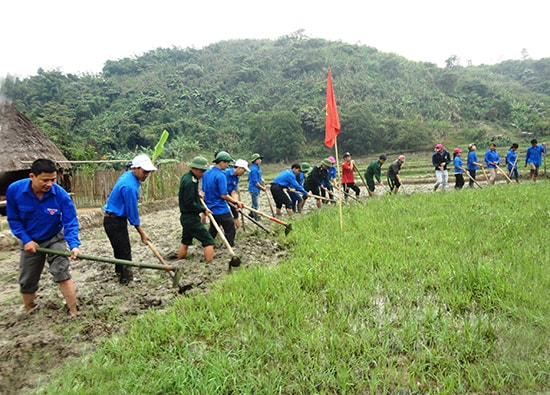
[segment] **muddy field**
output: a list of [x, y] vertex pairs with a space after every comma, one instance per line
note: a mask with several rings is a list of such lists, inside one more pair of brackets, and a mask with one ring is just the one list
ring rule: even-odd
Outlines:
[[[134, 275], [138, 280], [128, 286], [119, 285], [114, 276], [114, 264], [80, 260], [72, 264], [72, 273], [76, 288], [80, 311], [77, 320], [70, 321], [61, 295], [45, 268], [37, 295], [38, 310], [29, 315], [24, 312], [18, 288], [18, 244], [6, 230], [0, 232], [0, 304], [0, 394], [16, 394], [34, 387], [47, 380], [49, 371], [58, 364], [92, 351], [100, 339], [116, 333], [127, 319], [150, 309], [163, 309], [176, 298], [207, 292], [214, 282], [230, 274], [228, 270], [231, 256], [220, 240], [216, 249], [214, 261], [207, 265], [203, 262], [201, 246], [191, 246], [186, 261], [178, 261], [175, 254], [179, 245], [181, 229], [176, 201], [155, 204], [145, 208], [148, 213], [142, 214], [142, 226], [153, 240], [153, 244], [169, 264], [178, 264], [182, 271], [178, 287], [172, 288], [172, 279], [167, 272], [159, 270], [134, 268]], [[235, 253], [242, 260], [240, 271], [247, 267], [261, 265], [273, 265], [284, 259], [286, 253], [277, 243], [274, 237], [266, 237], [267, 233], [245, 219], [245, 229], [238, 230]], [[102, 214], [97, 210], [88, 210], [85, 214], [80, 214], [82, 254], [112, 258], [112, 251], [102, 226]], [[136, 231], [130, 227], [134, 261], [148, 263], [160, 263], [149, 247], [142, 244]], [[262, 224], [275, 230], [282, 226], [263, 218]], [[44, 364], [43, 355], [47, 355], [48, 364]], [[65, 331], [70, 331], [71, 336], [66, 336]]]
[[[127, 286], [119, 285], [114, 276], [114, 265], [83, 260], [72, 263], [72, 273], [76, 288], [80, 311], [77, 320], [70, 320], [57, 286], [52, 283], [49, 273], [44, 271], [37, 296], [38, 310], [30, 314], [24, 313], [17, 283], [19, 250], [17, 242], [6, 228], [4, 216], [0, 236], [0, 394], [17, 394], [33, 388], [48, 380], [49, 371], [67, 360], [92, 352], [100, 340], [118, 332], [127, 319], [140, 314], [148, 309], [163, 309], [178, 297], [185, 297], [207, 292], [214, 282], [230, 274], [228, 267], [231, 256], [220, 240], [216, 249], [214, 261], [207, 265], [202, 261], [202, 247], [196, 246], [190, 247], [187, 261], [178, 261], [175, 256], [178, 246], [181, 231], [177, 201], [172, 200], [141, 207], [142, 226], [153, 240], [153, 244], [169, 264], [178, 264], [183, 274], [177, 288], [172, 288], [172, 280], [168, 273], [159, 270], [134, 268], [134, 274], [139, 280]], [[274, 237], [245, 219], [245, 229], [238, 230], [234, 253], [242, 259], [241, 271], [248, 267], [276, 265], [284, 260], [287, 254]], [[102, 213], [98, 210], [79, 210], [82, 243], [81, 252], [88, 255], [112, 258], [112, 251], [102, 226]], [[134, 261], [159, 264], [158, 260], [150, 249], [141, 243], [136, 231], [130, 227]], [[260, 224], [279, 232], [284, 232], [284, 227], [263, 217]], [[402, 193], [408, 193], [431, 190], [431, 185], [406, 186]], [[261, 211], [271, 213], [266, 199], [261, 199]], [[315, 205], [310, 199], [301, 215], [306, 215]], [[386, 194], [385, 189], [380, 189], [379, 194]], [[288, 221], [286, 215], [281, 219]]]

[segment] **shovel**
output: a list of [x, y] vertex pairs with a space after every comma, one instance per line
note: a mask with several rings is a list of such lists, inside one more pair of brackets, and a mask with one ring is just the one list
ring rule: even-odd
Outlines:
[[292, 225], [289, 223], [287, 223], [274, 217], [272, 217], [258, 210], [252, 208], [245, 205], [244, 208], [248, 209], [250, 211], [258, 214], [268, 219], [281, 225], [285, 226], [285, 235], [289, 235], [288, 234], [292, 229]]
[[271, 201], [271, 197], [270, 199], [269, 194], [267, 190], [267, 188], [264, 193], [265, 193], [270, 209], [272, 216], [275, 216], [275, 212], [273, 208], [272, 202]]
[[[79, 254], [78, 257], [80, 259], [90, 260], [100, 262], [124, 265], [142, 268], [148, 268], [153, 269], [164, 270], [168, 271], [171, 275], [173, 274], [174, 283], [174, 287], [176, 287], [178, 283], [180, 274], [177, 267], [165, 264], [163, 265], [142, 263], [125, 260], [121, 259], [100, 257], [82, 254]], [[72, 257], [72, 252], [66, 251], [57, 250], [46, 248], [40, 247], [36, 247], [36, 251], [48, 254], [58, 255], [68, 257]]]
[[[249, 220], [256, 225], [269, 234], [273, 234], [273, 232], [269, 229], [263, 225], [254, 218], [250, 216], [247, 216], [247, 220]], [[238, 207], [236, 205], [230, 202], [228, 202], [230, 206], [234, 207], [234, 208]], [[243, 220], [243, 225], [245, 216], [243, 212], [241, 211], [242, 216]], [[244, 230], [244, 225], [243, 228]]]
[[[519, 152], [516, 153], [516, 158], [513, 164], [511, 170], [510, 168], [509, 176], [511, 179], [513, 171], [516, 166], [519, 156]], [[517, 178], [516, 181], [518, 181]], [[519, 177], [519, 174], [518, 175]]]
[[179, 280], [181, 273], [178, 271], [175, 273], [169, 270], [170, 267], [153, 244], [149, 241], [146, 241], [146, 243], [151, 250], [158, 259], [167, 270], [173, 281], [173, 286], [174, 288], [179, 287], [180, 291], [185, 290], [185, 287], [180, 286], [179, 284]]
[[482, 189], [482, 186], [470, 175], [468, 171], [464, 171], [464, 172], [469, 178], [471, 180], [479, 187]]
[[481, 166], [482, 170], [484, 174], [484, 176], [486, 180], [488, 186], [490, 186], [489, 177], [488, 178], [487, 174], [485, 170], [485, 167]]
[[[241, 262], [241, 260], [234, 252], [231, 246], [227, 240], [225, 236], [223, 231], [211, 213], [210, 214], [209, 212], [208, 217], [210, 221], [215, 228], [228, 249], [232, 257], [229, 263], [230, 268], [231, 267], [236, 267], [240, 266]], [[201, 199], [204, 206], [208, 209], [203, 199]]]
[[337, 201], [335, 200], [337, 199], [333, 199], [325, 197], [319, 195], [311, 194], [312, 197], [317, 199], [333, 202]]
[[497, 165], [495, 165], [497, 168], [504, 176], [507, 180], [507, 181], [511, 183], [512, 181], [508, 175], [502, 170], [502, 168]]
[[362, 181], [364, 186], [366, 187], [367, 185], [361, 173], [355, 164], [354, 162], [354, 169], [357, 173], [361, 181]]

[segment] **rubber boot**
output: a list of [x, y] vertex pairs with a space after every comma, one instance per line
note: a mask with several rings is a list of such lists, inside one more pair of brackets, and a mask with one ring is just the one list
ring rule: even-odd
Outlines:
[[26, 293], [22, 293], [22, 296], [24, 304], [25, 311], [29, 312], [35, 308], [37, 306], [34, 301], [35, 301], [36, 293], [29, 293], [31, 294]]

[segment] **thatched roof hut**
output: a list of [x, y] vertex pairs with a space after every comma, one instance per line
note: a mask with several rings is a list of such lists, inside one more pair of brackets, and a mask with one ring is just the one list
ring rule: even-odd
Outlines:
[[0, 100], [0, 202], [10, 183], [23, 178], [28, 177], [30, 168], [32, 161], [41, 158], [48, 158], [55, 162], [61, 167], [66, 168], [70, 168], [70, 164], [54, 143], [31, 123], [31, 121], [18, 111], [13, 104]]
[[25, 162], [31, 162], [40, 158], [47, 158], [57, 163], [62, 163], [62, 167], [66, 168], [70, 167], [67, 159], [55, 145], [52, 141], [33, 125], [30, 120], [18, 111], [13, 104], [4, 101], [0, 101], [0, 146], [0, 173], [24, 170], [26, 171], [30, 168], [30, 164]]

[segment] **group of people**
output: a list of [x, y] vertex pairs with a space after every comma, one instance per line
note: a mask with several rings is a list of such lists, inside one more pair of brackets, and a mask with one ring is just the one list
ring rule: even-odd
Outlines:
[[[496, 148], [496, 144], [491, 143], [488, 150], [484, 154], [483, 161], [479, 160], [477, 153], [477, 148], [476, 144], [469, 144], [465, 166], [462, 157], [462, 151], [459, 147], [454, 149], [452, 162], [455, 178], [455, 189], [461, 189], [465, 184], [465, 175], [469, 180], [469, 187], [474, 187], [474, 184], [478, 184], [476, 179], [478, 170], [482, 169], [487, 178], [488, 185], [494, 185], [499, 170], [509, 182], [514, 181], [519, 183], [518, 161], [519, 157], [518, 153], [519, 145], [514, 142], [506, 153], [505, 162], [507, 172], [502, 169], [500, 156]], [[432, 163], [435, 169], [436, 179], [434, 186], [434, 192], [441, 186], [442, 191], [446, 189], [449, 175], [447, 167], [451, 162], [450, 154], [445, 149], [442, 144], [437, 144], [432, 155]], [[539, 169], [542, 165], [543, 155], [546, 151], [546, 143], [538, 144], [538, 140], [532, 139], [529, 146], [526, 151], [524, 167], [529, 167], [531, 180], [536, 181], [539, 174]]]
[[[69, 268], [70, 259], [77, 260], [80, 253], [79, 227], [75, 206], [67, 191], [56, 183], [57, 171], [55, 163], [48, 159], [38, 159], [32, 163], [28, 179], [17, 181], [8, 186], [6, 210], [11, 231], [21, 242], [19, 283], [25, 310], [32, 313], [37, 307], [35, 300], [41, 273], [47, 260], [54, 281], [58, 283], [71, 317], [77, 316], [76, 294]], [[190, 170], [181, 177], [178, 196], [182, 233], [177, 255], [178, 259], [185, 259], [194, 238], [204, 247], [204, 261], [211, 262], [214, 256], [215, 238], [218, 232], [213, 220], [221, 227], [229, 245], [234, 247], [236, 231], [240, 226], [239, 215], [245, 207], [249, 209], [251, 219], [258, 220], [260, 192], [267, 193], [267, 186], [262, 174], [261, 166], [263, 157], [255, 152], [249, 162], [243, 159], [234, 160], [225, 150], [216, 153], [211, 165], [204, 156], [195, 156], [189, 164]], [[136, 229], [143, 243], [150, 243], [151, 239], [141, 226], [138, 205], [141, 185], [156, 168], [148, 156], [143, 154], [133, 158], [129, 169], [118, 178], [103, 208], [104, 214], [103, 226], [112, 247], [115, 258], [130, 261], [132, 257], [128, 223]], [[277, 175], [269, 187], [276, 209], [276, 216], [281, 215], [284, 206], [288, 215], [300, 211], [308, 198], [315, 198], [317, 207], [321, 207], [322, 202], [334, 201], [337, 178], [335, 157], [330, 156], [313, 167], [308, 162], [295, 163]], [[487, 168], [489, 174], [488, 183], [494, 184], [501, 162], [495, 143], [491, 144], [482, 161], [478, 160], [476, 144], [469, 144], [466, 165], [462, 159], [462, 149], [453, 149], [453, 166], [457, 190], [465, 185], [465, 174], [469, 179], [469, 186], [474, 187], [478, 170]], [[344, 198], [359, 199], [361, 190], [355, 183], [354, 172], [360, 173], [350, 153], [343, 155], [341, 188]], [[442, 144], [437, 144], [431, 159], [437, 176], [433, 189], [446, 189], [451, 158]], [[364, 173], [368, 196], [374, 196], [376, 186], [384, 185], [381, 179], [381, 170], [388, 157], [382, 153], [377, 160], [370, 162]], [[539, 144], [534, 138], [526, 152], [525, 167], [529, 166], [531, 179], [536, 182], [547, 143]], [[400, 155], [387, 168], [387, 187], [392, 194], [397, 193], [402, 184], [400, 173], [406, 156]], [[507, 179], [518, 181], [518, 144], [513, 143], [506, 155]], [[128, 284], [135, 278], [129, 265], [115, 264], [115, 272], [120, 284]], [[239, 195], [239, 180], [247, 171], [249, 192], [252, 206], [246, 207]], [[36, 251], [38, 247], [65, 250], [67, 244], [71, 252], [70, 257]], [[204, 216], [210, 217], [209, 229], [204, 224]]]

